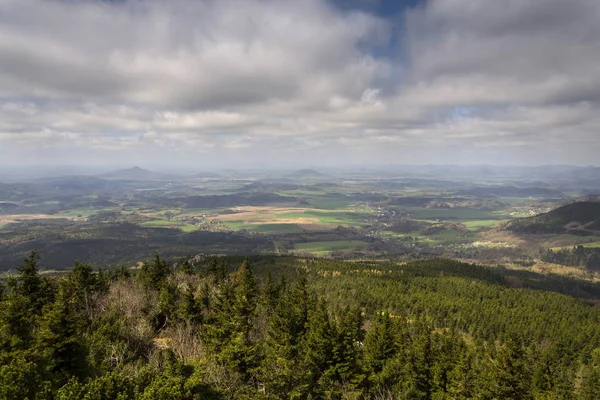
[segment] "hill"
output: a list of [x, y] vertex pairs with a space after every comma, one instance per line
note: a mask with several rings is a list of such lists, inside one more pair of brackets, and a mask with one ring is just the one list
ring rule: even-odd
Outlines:
[[221, 175], [211, 172], [201, 172], [197, 174], [196, 175], [195, 177], [199, 179], [217, 179], [221, 178]]
[[577, 202], [560, 207], [547, 213], [532, 217], [520, 219], [511, 222], [506, 225], [504, 229], [517, 233], [546, 234], [552, 234], [567, 233], [581, 235], [591, 235], [600, 231], [600, 202]]
[[354, 261], [344, 262], [324, 259], [262, 256], [209, 256], [204, 254], [178, 259], [163, 259], [157, 254], [134, 269], [121, 268], [96, 271], [90, 266], [77, 262], [69, 273], [39, 273], [45, 261], [32, 252], [16, 270], [0, 296], [0, 362], [0, 399], [75, 400], [104, 399], [158, 400], [235, 399], [260, 400], [285, 399], [600, 399], [598, 352], [600, 345], [600, 309], [586, 304], [585, 299], [598, 298], [600, 284], [437, 259], [403, 263]]
[[562, 197], [565, 195], [560, 191], [542, 187], [536, 187], [520, 188], [513, 186], [500, 185], [498, 186], [479, 186], [457, 192], [460, 195], [466, 195], [480, 197]]
[[127, 169], [115, 170], [117, 171], [107, 173], [102, 175], [103, 178], [114, 179], [139, 180], [148, 180], [165, 179], [166, 177], [162, 174], [161, 174], [141, 168], [137, 166]]
[[307, 179], [314, 178], [323, 178], [327, 177], [327, 175], [313, 169], [300, 169], [288, 175], [288, 177], [293, 178]]

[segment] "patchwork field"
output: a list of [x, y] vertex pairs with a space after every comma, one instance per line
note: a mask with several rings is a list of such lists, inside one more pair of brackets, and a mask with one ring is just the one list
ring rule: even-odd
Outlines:
[[506, 220], [506, 215], [501, 211], [490, 211], [470, 209], [435, 209], [415, 207], [402, 207], [402, 209], [407, 212], [410, 217], [420, 220], [443, 220], [460, 222], [471, 221], [497, 221]]
[[220, 214], [209, 219], [219, 221], [232, 230], [245, 230], [264, 233], [293, 233], [307, 231], [324, 231], [333, 229], [339, 226], [360, 226], [364, 224], [364, 214], [353, 210], [328, 210], [293, 207], [256, 206], [252, 207], [237, 207], [231, 212]]

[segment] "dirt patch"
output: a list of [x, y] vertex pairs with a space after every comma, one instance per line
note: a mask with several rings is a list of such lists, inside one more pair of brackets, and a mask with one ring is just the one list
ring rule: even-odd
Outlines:
[[508, 243], [513, 245], [518, 246], [525, 244], [524, 240], [509, 232], [496, 229], [479, 233], [479, 237], [481, 237], [483, 241], [488, 241], [496, 243]]

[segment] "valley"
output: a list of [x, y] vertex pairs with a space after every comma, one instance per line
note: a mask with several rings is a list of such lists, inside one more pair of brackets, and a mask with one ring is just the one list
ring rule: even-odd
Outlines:
[[566, 251], [576, 246], [595, 249], [600, 241], [598, 199], [592, 195], [597, 188], [587, 180], [571, 180], [573, 171], [556, 172], [504, 169], [497, 167], [492, 179], [475, 168], [449, 169], [444, 179], [433, 177], [429, 168], [402, 167], [367, 171], [340, 170], [224, 171], [185, 173], [163, 173], [135, 167], [96, 175], [72, 175], [34, 179], [8, 180], [0, 185], [0, 268], [8, 270], [30, 250], [37, 249], [43, 254], [46, 266], [51, 269], [67, 269], [73, 258], [96, 265], [117, 265], [137, 262], [155, 252], [171, 256], [205, 253], [216, 254], [266, 254], [316, 256], [343, 259], [386, 259], [402, 261], [426, 257], [446, 257], [478, 262], [488, 265], [505, 264], [556, 271], [576, 273], [594, 280], [599, 266], [594, 259], [551, 266], [565, 257], [550, 257], [548, 251]]

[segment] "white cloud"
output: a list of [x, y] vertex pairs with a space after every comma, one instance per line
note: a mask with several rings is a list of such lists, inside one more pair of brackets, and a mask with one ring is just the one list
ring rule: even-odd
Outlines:
[[[393, 21], [361, 11], [341, 11], [324, 0], [204, 0], [200, 1], [164, 0], [105, 2], [93, 0], [0, 0], [0, 157], [17, 163], [33, 150], [46, 161], [64, 162], [64, 152], [71, 152], [77, 162], [118, 158], [173, 158], [178, 162], [196, 163], [198, 151], [206, 155], [202, 162], [250, 162], [269, 160], [274, 163], [367, 162], [451, 163], [455, 162], [598, 163], [592, 149], [600, 150], [600, 4], [595, 0], [431, 0], [405, 12], [400, 55], [373, 56], [372, 50], [387, 46]], [[490, 148], [499, 158], [490, 159]]]

